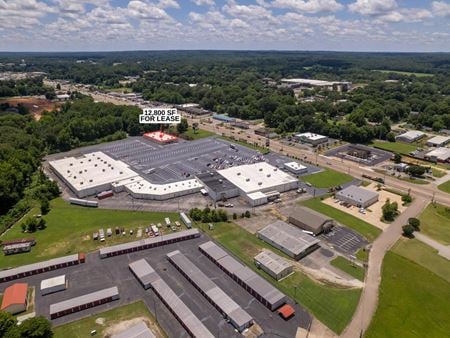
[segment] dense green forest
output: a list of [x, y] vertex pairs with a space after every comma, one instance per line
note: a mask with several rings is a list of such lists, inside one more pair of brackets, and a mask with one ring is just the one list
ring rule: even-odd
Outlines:
[[16, 81], [10, 80], [4, 81], [0, 81], [0, 98], [3, 97], [23, 96], [32, 95], [45, 95], [48, 97], [54, 97], [54, 88], [44, 86], [42, 82], [42, 77], [36, 77], [34, 78], [29, 78], [21, 80]]

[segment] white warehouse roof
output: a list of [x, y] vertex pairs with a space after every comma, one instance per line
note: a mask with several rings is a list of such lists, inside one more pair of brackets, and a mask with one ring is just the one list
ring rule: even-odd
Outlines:
[[444, 145], [450, 141], [450, 137], [448, 136], [436, 136], [432, 138], [428, 140], [427, 139], [427, 144], [438, 145]]
[[309, 132], [305, 132], [305, 133], [296, 134], [295, 136], [299, 138], [303, 138], [308, 140], [315, 141], [325, 138], [327, 138], [326, 136], [314, 133]]
[[258, 191], [277, 190], [276, 188], [281, 185], [298, 182], [298, 180], [292, 176], [265, 162], [261, 162], [253, 164], [249, 164], [227, 168], [217, 172], [235, 185], [241, 190], [247, 194]]
[[293, 161], [294, 162], [290, 162], [284, 163], [284, 167], [285, 166], [295, 171], [299, 171], [302, 170], [307, 169], [307, 167], [298, 163]]
[[46, 279], [41, 281], [40, 288], [42, 290], [43, 290], [57, 286], [64, 285], [65, 285], [66, 281], [65, 275], [61, 275], [52, 278]]
[[423, 132], [414, 130], [411, 130], [397, 136], [398, 137], [405, 138], [409, 140], [413, 141], [424, 136], [425, 135]]
[[448, 161], [446, 160], [450, 159], [450, 148], [443, 147], [439, 147], [425, 154], [427, 155], [424, 156], [429, 157], [434, 157], [442, 161]]

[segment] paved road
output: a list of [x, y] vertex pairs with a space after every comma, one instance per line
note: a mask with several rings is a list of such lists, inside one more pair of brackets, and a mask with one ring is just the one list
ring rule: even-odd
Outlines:
[[448, 260], [450, 260], [450, 246], [442, 244], [436, 241], [421, 233], [417, 232], [414, 233], [416, 239], [428, 245], [437, 250], [439, 255], [447, 259]]
[[368, 268], [365, 281], [365, 285], [356, 311], [350, 323], [340, 337], [351, 338], [359, 337], [361, 333], [367, 329], [376, 310], [378, 302], [379, 286], [381, 279], [381, 267], [385, 253], [391, 248], [401, 235], [402, 231], [402, 226], [407, 223], [408, 218], [417, 216], [427, 205], [427, 201], [422, 198], [416, 198], [409, 208], [404, 211], [373, 243], [369, 256]]

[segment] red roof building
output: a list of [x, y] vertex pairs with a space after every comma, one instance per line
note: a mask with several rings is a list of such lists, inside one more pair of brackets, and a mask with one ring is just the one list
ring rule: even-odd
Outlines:
[[5, 290], [1, 306], [1, 310], [14, 314], [25, 311], [27, 306], [27, 297], [28, 283], [16, 283], [5, 289]]
[[159, 131], [154, 131], [156, 132], [149, 132], [144, 134], [143, 136], [146, 138], [159, 143], [162, 144], [176, 142], [178, 138], [170, 134]]
[[288, 319], [295, 314], [295, 310], [294, 309], [291, 305], [287, 304], [284, 305], [278, 309], [278, 313], [283, 317], [281, 318]]

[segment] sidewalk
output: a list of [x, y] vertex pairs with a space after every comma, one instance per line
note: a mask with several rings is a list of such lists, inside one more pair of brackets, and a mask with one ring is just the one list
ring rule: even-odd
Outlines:
[[450, 260], [450, 246], [447, 246], [440, 243], [430, 238], [423, 234], [418, 232], [414, 232], [414, 234], [415, 238], [437, 250], [439, 255], [447, 259], [448, 260]]

